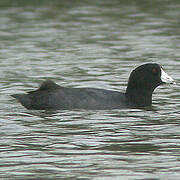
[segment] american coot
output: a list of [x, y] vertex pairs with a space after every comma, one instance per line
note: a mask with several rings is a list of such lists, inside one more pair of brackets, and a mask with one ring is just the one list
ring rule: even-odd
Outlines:
[[18, 99], [21, 104], [28, 109], [42, 110], [46, 110], [53, 109], [51, 110], [62, 109], [94, 109], [98, 110], [103, 109], [111, 109], [134, 108], [139, 108], [149, 106], [152, 104], [152, 94], [155, 88], [162, 84], [167, 83], [174, 83], [173, 79], [168, 75], [167, 75], [159, 64], [153, 63], [148, 63], [140, 66], [131, 72], [128, 82], [127, 88], [125, 93], [114, 91], [101, 89], [91, 88], [72, 88], [62, 87], [49, 80], [43, 82], [39, 89], [31, 91], [26, 94], [13, 94], [12, 96], [17, 99]]

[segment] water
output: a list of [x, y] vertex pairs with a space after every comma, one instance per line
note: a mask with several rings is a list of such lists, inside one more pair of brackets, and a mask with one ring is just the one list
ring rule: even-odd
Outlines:
[[[1, 74], [0, 99], [0, 179], [26, 179], [30, 178], [41, 179], [107, 179], [179, 179], [180, 173], [180, 121], [179, 84], [180, 50], [179, 13], [180, 1], [171, 1], [157, 0], [146, 2], [141, 0], [123, 1], [116, 0], [110, 1], [106, 0], [98, 1], [67, 1], [0, 1], [0, 70]], [[27, 110], [9, 96], [10, 94], [24, 92], [36, 89], [43, 80], [51, 79], [61, 85], [68, 87], [94, 87], [115, 90], [124, 91], [130, 71], [135, 67], [143, 63], [152, 61], [162, 64], [167, 72], [176, 80], [177, 86], [161, 86], [153, 93], [153, 109], [138, 109], [95, 111], [80, 110], [70, 111], [58, 111], [52, 112]]]

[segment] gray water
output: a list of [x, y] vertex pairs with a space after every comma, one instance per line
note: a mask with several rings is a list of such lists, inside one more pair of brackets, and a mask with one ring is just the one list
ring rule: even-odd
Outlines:
[[[14, 1], [9, 0], [0, 2], [0, 93], [0, 179], [92, 179], [96, 180], [123, 179], [180, 179], [180, 90], [178, 83], [180, 79], [179, 69], [180, 65], [180, 1], [154, 0], [150, 1], [136, 0], [127, 1], [119, 0], [107, 0], [95, 1], [91, 0], [77, 1], [73, 0], [49, 1]], [[95, 111], [82, 110], [49, 112], [45, 111], [28, 111], [9, 95], [16, 93], [21, 93], [36, 89], [46, 79], [50, 79], [61, 85], [68, 87], [94, 87], [122, 91], [126, 88], [128, 77], [133, 68], [143, 63], [154, 61], [163, 65], [165, 71], [176, 80], [177, 85], [169, 86], [162, 86], [156, 89], [153, 95], [153, 107], [148, 109], [138, 109]]]

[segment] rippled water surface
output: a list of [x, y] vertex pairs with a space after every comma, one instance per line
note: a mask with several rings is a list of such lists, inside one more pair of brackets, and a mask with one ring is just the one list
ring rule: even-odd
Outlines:
[[[180, 13], [180, 1], [155, 0], [151, 1], [135, 0], [130, 1], [112, 0], [93, 1], [89, 0], [81, 1], [68, 0], [56, 1], [48, 1], [0, 1], [0, 69], [1, 75], [0, 100], [0, 179], [26, 179], [30, 178], [41, 179], [107, 179], [179, 179], [180, 175], [180, 105], [179, 101], [180, 93], [179, 87], [180, 73], [180, 50], [180, 25], [179, 21]], [[162, 64], [165, 69], [176, 81], [178, 85], [158, 87], [153, 95], [153, 107], [148, 109], [138, 109], [95, 111], [82, 110], [49, 112], [45, 111], [28, 111], [9, 95], [11, 94], [29, 91], [38, 87], [41, 82], [46, 79], [51, 79], [61, 85], [68, 87], [92, 87], [124, 91], [126, 86], [130, 71], [135, 67], [143, 63], [152, 61]]]

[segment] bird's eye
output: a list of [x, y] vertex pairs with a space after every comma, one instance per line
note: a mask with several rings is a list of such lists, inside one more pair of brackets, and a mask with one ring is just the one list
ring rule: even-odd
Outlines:
[[152, 71], [153, 74], [157, 74], [158, 72], [156, 68], [153, 68]]

